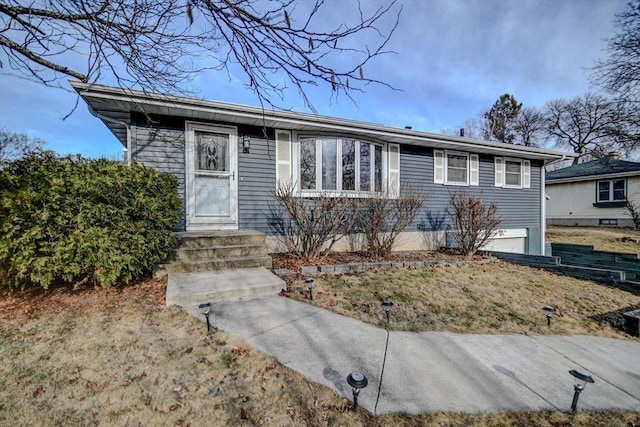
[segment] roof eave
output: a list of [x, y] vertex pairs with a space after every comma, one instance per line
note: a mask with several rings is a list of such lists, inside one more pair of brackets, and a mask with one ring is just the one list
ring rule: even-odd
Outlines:
[[546, 178], [545, 182], [550, 185], [557, 184], [574, 182], [587, 181], [594, 181], [599, 180], [620, 178], [638, 176], [640, 177], [640, 171], [631, 171], [627, 172], [615, 173], [608, 174], [590, 175], [574, 177], [559, 178], [555, 179], [551, 178]]
[[336, 132], [355, 133], [383, 139], [387, 141], [411, 145], [464, 150], [493, 154], [543, 160], [556, 160], [576, 157], [573, 153], [566, 153], [536, 148], [511, 145], [460, 137], [389, 127], [381, 125], [304, 113], [297, 113], [207, 100], [158, 94], [149, 94], [142, 91], [125, 89], [117, 87], [71, 81], [71, 85], [83, 98], [95, 115], [117, 136], [122, 133], [117, 122], [105, 120], [105, 114], [101, 114], [94, 105], [96, 100], [111, 101], [114, 107], [120, 106], [120, 110], [111, 108], [108, 113], [123, 113], [126, 105], [129, 111], [145, 111], [145, 107], [173, 109], [178, 117], [181, 111], [198, 112], [233, 117], [236, 122], [242, 123], [243, 119], [248, 123], [259, 119], [275, 127], [298, 127], [328, 130]]

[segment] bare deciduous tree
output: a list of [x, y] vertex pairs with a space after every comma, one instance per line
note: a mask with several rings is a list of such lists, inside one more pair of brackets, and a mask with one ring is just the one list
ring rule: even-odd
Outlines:
[[615, 25], [618, 30], [614, 36], [608, 39], [607, 58], [597, 62], [595, 66], [591, 69], [593, 82], [615, 94], [619, 97], [634, 101], [636, 103], [640, 102], [640, 0], [632, 0], [627, 3], [627, 10], [616, 16]]
[[[288, 82], [298, 89], [306, 104], [312, 109], [304, 89], [320, 81], [326, 83], [334, 95], [362, 89], [368, 83], [386, 84], [365, 75], [364, 68], [371, 60], [388, 52], [386, 46], [398, 23], [399, 13], [391, 20], [386, 19], [395, 7], [395, 0], [366, 15], [360, 7], [351, 23], [340, 24], [327, 29], [321, 11], [340, 5], [319, 0], [307, 3], [294, 0], [275, 0], [267, 2], [255, 0], [52, 0], [45, 2], [11, 0], [0, 3], [0, 65], [46, 85], [61, 86], [61, 79], [72, 78], [85, 82], [98, 82], [110, 75], [121, 87], [137, 87], [149, 91], [177, 93], [190, 92], [183, 86], [207, 68], [231, 73], [230, 67], [237, 64], [244, 71], [246, 85], [255, 91], [261, 100], [273, 105], [273, 96], [282, 96]], [[374, 46], [360, 44], [361, 36], [371, 34], [378, 37]]]
[[466, 257], [471, 257], [492, 238], [495, 236], [501, 221], [498, 215], [498, 208], [496, 202], [487, 202], [480, 196], [476, 196], [462, 192], [452, 192], [450, 195], [450, 202], [445, 210], [453, 225], [454, 236], [459, 248]]
[[640, 127], [633, 108], [627, 103], [608, 99], [601, 95], [588, 93], [570, 100], [560, 99], [550, 101], [545, 107], [546, 125], [546, 132], [558, 147], [569, 148], [580, 156], [574, 159], [573, 164], [579, 163], [581, 158], [585, 156], [596, 158], [604, 157], [612, 151], [618, 151], [625, 154], [630, 153], [635, 147], [640, 139]]
[[541, 111], [534, 107], [524, 107], [519, 113], [514, 122], [515, 143], [520, 145], [537, 147], [544, 145], [544, 134], [545, 124], [544, 115]]
[[25, 134], [17, 133], [9, 131], [7, 128], [2, 127], [0, 130], [0, 169], [4, 168], [7, 163], [20, 158], [32, 152], [43, 148], [46, 142], [39, 138], [33, 138]]

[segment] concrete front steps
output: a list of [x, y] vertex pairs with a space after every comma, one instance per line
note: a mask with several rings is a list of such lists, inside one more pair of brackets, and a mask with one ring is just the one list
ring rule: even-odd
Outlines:
[[271, 268], [273, 259], [269, 256], [264, 234], [257, 231], [247, 230], [231, 230], [227, 231], [193, 232], [176, 233], [178, 244], [168, 263], [159, 265], [154, 272], [154, 276], [158, 277], [170, 273], [183, 273], [259, 267]]
[[226, 300], [248, 299], [271, 295], [277, 295], [287, 284], [268, 270], [272, 265], [272, 260], [269, 255], [264, 234], [256, 231], [246, 230], [230, 230], [226, 231], [192, 232], [177, 233], [178, 244], [168, 263], [159, 266], [154, 273], [156, 277], [167, 274], [168, 278], [166, 301], [167, 305], [178, 305], [188, 310], [193, 309], [203, 302], [215, 302]]
[[264, 267], [249, 268], [203, 272], [179, 273], [169, 273], [167, 286], [166, 305], [178, 305], [190, 312], [195, 309], [201, 304], [207, 302], [213, 303], [225, 300], [251, 299], [260, 297], [277, 295], [282, 289], [286, 288], [286, 283]]

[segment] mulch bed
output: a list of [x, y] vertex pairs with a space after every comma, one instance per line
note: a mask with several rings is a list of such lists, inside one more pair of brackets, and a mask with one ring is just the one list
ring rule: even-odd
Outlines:
[[[467, 260], [464, 256], [451, 251], [431, 251], [422, 250], [418, 251], [399, 251], [390, 253], [387, 257], [381, 258], [372, 257], [362, 252], [331, 252], [323, 258], [312, 260], [303, 260], [286, 253], [276, 253], [270, 254], [273, 260], [273, 269], [289, 269], [293, 271], [298, 271], [301, 266], [329, 265], [356, 263], [385, 262], [420, 261], [431, 260], [458, 261]], [[484, 257], [474, 255], [473, 260], [479, 260]]]

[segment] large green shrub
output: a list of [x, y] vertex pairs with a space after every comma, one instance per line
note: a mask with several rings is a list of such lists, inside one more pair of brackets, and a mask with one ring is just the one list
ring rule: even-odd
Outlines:
[[177, 193], [177, 178], [140, 165], [127, 166], [105, 159], [91, 160], [78, 157], [58, 157], [50, 151], [32, 154], [7, 166], [0, 174], [0, 288], [13, 289], [29, 286], [40, 286], [46, 289], [52, 284], [88, 281], [107, 287], [117, 283], [128, 283], [146, 272], [167, 257], [175, 242], [172, 230], [181, 217], [181, 202]]

